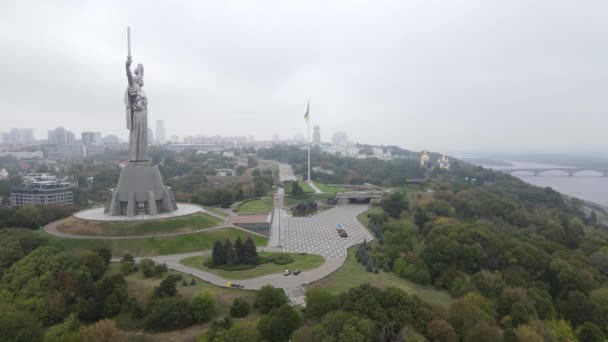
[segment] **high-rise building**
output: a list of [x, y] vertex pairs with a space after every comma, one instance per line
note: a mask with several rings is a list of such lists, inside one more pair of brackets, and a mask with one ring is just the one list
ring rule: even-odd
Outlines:
[[162, 120], [157, 120], [156, 123], [156, 140], [158, 144], [162, 145], [166, 144], [166, 139], [164, 121]]
[[320, 127], [319, 125], [315, 125], [313, 128], [313, 140], [312, 142], [313, 146], [317, 146], [320, 145], [321, 142]]
[[6, 132], [2, 132], [1, 134], [0, 132], [0, 144], [9, 144], [10, 142], [10, 134]]
[[55, 141], [57, 145], [65, 145], [67, 142], [67, 138], [66, 131], [64, 127], [57, 127], [55, 130]]
[[75, 135], [74, 133], [70, 131], [66, 131], [66, 145], [74, 145], [76, 142]]
[[76, 143], [75, 134], [72, 132], [67, 130], [63, 127], [58, 127], [54, 130], [48, 131], [48, 143], [56, 145], [73, 145]]
[[86, 132], [82, 132], [81, 135], [82, 144], [89, 146], [90, 145], [101, 145], [101, 133], [97, 132], [92, 132], [88, 131]]
[[8, 143], [18, 145], [30, 145], [34, 143], [33, 129], [29, 128], [12, 128], [8, 134]]
[[150, 145], [154, 144], [154, 134], [152, 129], [150, 128], [148, 128], [147, 131], [147, 141], [148, 145]]

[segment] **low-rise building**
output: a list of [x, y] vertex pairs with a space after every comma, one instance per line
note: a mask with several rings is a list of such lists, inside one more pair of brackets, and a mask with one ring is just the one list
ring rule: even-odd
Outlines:
[[44, 173], [32, 173], [23, 177], [23, 185], [20, 187], [11, 188], [10, 197], [11, 206], [18, 207], [33, 205], [39, 205], [43, 206], [52, 205], [67, 206], [73, 204], [73, 193], [71, 189], [71, 184], [52, 175]]

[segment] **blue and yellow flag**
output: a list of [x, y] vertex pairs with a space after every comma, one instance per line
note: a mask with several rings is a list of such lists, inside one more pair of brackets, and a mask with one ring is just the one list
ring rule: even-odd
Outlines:
[[304, 116], [306, 123], [310, 122], [309, 121], [310, 114], [309, 111], [309, 103], [307, 103], [307, 110]]

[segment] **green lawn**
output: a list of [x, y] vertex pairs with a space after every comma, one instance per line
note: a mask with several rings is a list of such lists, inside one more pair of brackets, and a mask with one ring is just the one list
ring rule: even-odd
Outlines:
[[59, 231], [73, 234], [95, 236], [116, 236], [151, 235], [160, 233], [189, 232], [221, 225], [223, 221], [204, 213], [200, 213], [183, 217], [159, 220], [130, 222], [103, 222], [82, 220], [74, 217], [70, 217], [63, 220], [56, 226]]
[[51, 245], [56, 245], [69, 250], [103, 247], [111, 249], [113, 256], [119, 257], [127, 253], [137, 256], [152, 256], [191, 252], [211, 249], [214, 242], [217, 240], [223, 241], [227, 239], [234, 240], [239, 236], [243, 239], [250, 235], [258, 246], [263, 246], [267, 244], [267, 239], [235, 229], [229, 228], [220, 229], [185, 235], [166, 237], [152, 237], [137, 239], [116, 239], [112, 240], [90, 239], [67, 239], [55, 237], [48, 234], [41, 229], [38, 233], [47, 238]]
[[274, 205], [274, 199], [271, 197], [265, 197], [257, 199], [243, 202], [239, 205], [236, 211], [241, 214], [268, 214], [272, 209]]
[[331, 186], [315, 182], [314, 183], [317, 187], [320, 190], [325, 193], [331, 193], [342, 192], [346, 190], [342, 187], [336, 186]]
[[[311, 254], [302, 255], [295, 253], [288, 253], [294, 260], [294, 262], [284, 265], [277, 265], [273, 263], [265, 263], [248, 270], [234, 271], [229, 271], [218, 269], [212, 269], [205, 266], [204, 263], [210, 259], [210, 256], [197, 256], [184, 259], [179, 262], [185, 265], [216, 274], [227, 279], [233, 279], [237, 280], [242, 279], [248, 279], [274, 273], [282, 273], [285, 269], [296, 270], [308, 270], [316, 268], [322, 265], [325, 261], [323, 257], [319, 255]], [[277, 253], [261, 252], [260, 256], [265, 257], [269, 257]]]
[[[205, 207], [205, 211], [206, 210], [221, 217], [226, 218], [230, 216], [230, 213], [226, 210], [220, 209], [222, 208], [209, 207]], [[228, 210], [230, 210], [229, 208]]]
[[288, 195], [284, 197], [284, 206], [291, 206], [310, 201], [315, 201], [323, 199], [331, 198], [335, 197], [333, 193], [323, 193], [319, 194], [307, 194], [300, 196], [298, 196]]
[[314, 189], [303, 180], [302, 176], [297, 176], [298, 183], [299, 185], [305, 193], [313, 193], [315, 192]]
[[369, 283], [373, 286], [381, 288], [385, 288], [390, 286], [399, 288], [410, 294], [415, 294], [419, 296], [424, 300], [432, 305], [445, 306], [449, 305], [452, 301], [451, 297], [448, 293], [437, 290], [431, 287], [427, 287], [416, 284], [400, 277], [391, 272], [388, 273], [383, 271], [377, 274], [366, 272], [365, 267], [358, 263], [355, 256], [357, 246], [353, 246], [349, 250], [347, 259], [342, 267], [338, 270], [325, 278], [311, 284], [306, 288], [321, 288], [334, 293], [342, 292], [365, 283]]

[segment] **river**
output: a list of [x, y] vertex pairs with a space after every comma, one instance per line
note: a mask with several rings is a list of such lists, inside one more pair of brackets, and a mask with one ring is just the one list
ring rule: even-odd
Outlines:
[[[524, 172], [517, 172], [513, 174], [524, 181], [537, 186], [546, 187], [550, 187], [559, 192], [571, 196], [606, 206], [608, 206], [608, 177], [604, 177], [592, 171], [582, 171], [572, 176], [570, 176], [559, 171], [548, 171], [538, 176], [534, 176]], [[564, 166], [514, 161], [508, 161], [513, 166], [503, 167], [481, 165], [496, 170], [514, 168], [537, 168], [560, 167], [570, 167]]]

